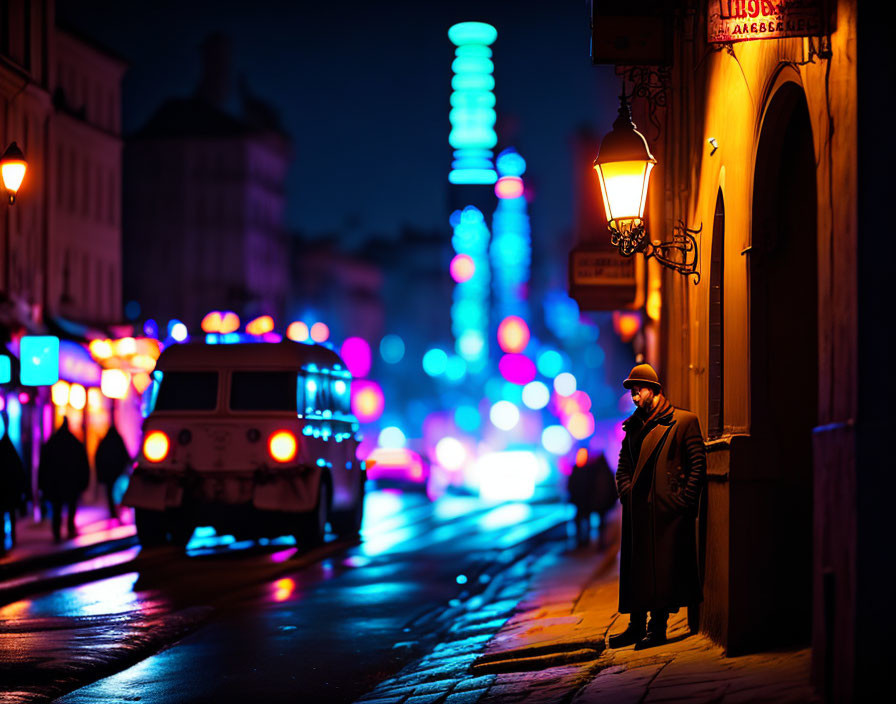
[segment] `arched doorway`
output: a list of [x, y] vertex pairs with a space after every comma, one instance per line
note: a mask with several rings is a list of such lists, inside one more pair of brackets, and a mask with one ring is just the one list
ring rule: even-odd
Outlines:
[[762, 124], [754, 176], [750, 270], [750, 412], [754, 454], [745, 491], [755, 512], [741, 519], [756, 522], [751, 576], [742, 588], [754, 590], [749, 597], [756, 635], [764, 649], [776, 644], [808, 644], [811, 636], [812, 598], [812, 430], [818, 423], [817, 204], [815, 156], [810, 119], [804, 92], [795, 82], [782, 84], [770, 102]]

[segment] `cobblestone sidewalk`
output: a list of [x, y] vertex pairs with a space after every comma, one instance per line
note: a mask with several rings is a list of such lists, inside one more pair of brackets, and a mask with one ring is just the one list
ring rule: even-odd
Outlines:
[[636, 652], [632, 646], [611, 651], [604, 646], [607, 633], [623, 630], [627, 618], [616, 613], [617, 579], [615, 552], [598, 555], [591, 550], [563, 553], [559, 545], [556, 551], [521, 561], [495, 580], [481, 595], [449, 607], [439, 618], [446, 625], [432, 651], [358, 701], [368, 704], [563, 704], [669, 702], [739, 704], [749, 702], [820, 702], [808, 683], [809, 649], [726, 658], [721, 648], [702, 635], [690, 635], [684, 610], [670, 617], [667, 645]]

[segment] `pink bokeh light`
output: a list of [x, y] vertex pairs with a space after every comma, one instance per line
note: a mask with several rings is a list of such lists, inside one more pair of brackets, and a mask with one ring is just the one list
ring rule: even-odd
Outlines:
[[509, 382], [520, 385], [524, 385], [534, 380], [536, 376], [536, 367], [534, 362], [527, 357], [521, 354], [504, 354], [499, 361], [499, 370], [502, 376]]
[[371, 349], [367, 341], [359, 337], [349, 337], [343, 343], [340, 350], [340, 355], [348, 368], [353, 377], [358, 378], [366, 377], [370, 371], [371, 365]]
[[475, 273], [475, 263], [469, 255], [465, 254], [458, 254], [450, 261], [449, 269], [453, 280], [457, 283], [463, 283], [472, 278]]
[[368, 380], [353, 380], [351, 388], [351, 405], [353, 414], [363, 423], [373, 422], [382, 415], [384, 408], [384, 397], [381, 387], [376, 382]]

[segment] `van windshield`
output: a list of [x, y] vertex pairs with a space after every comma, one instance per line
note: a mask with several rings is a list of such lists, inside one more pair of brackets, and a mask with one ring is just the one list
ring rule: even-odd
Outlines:
[[217, 405], [218, 379], [218, 372], [212, 371], [193, 372], [183, 371], [165, 371], [160, 382], [154, 411], [178, 411], [182, 410], [197, 411], [214, 411]]
[[233, 371], [231, 381], [230, 409], [236, 411], [289, 411], [296, 413], [301, 405], [297, 396], [298, 390], [298, 376], [297, 372], [281, 371]]

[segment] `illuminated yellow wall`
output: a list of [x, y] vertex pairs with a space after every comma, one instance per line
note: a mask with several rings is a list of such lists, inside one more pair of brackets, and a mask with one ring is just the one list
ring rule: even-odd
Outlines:
[[[666, 212], [667, 224], [681, 218], [691, 227], [704, 226], [699, 238], [701, 283], [697, 286], [674, 273], [664, 274], [664, 314], [670, 317], [664, 364], [671, 394], [680, 396], [697, 413], [706, 428], [708, 408], [708, 336], [710, 261], [713, 217], [718, 189], [722, 190], [725, 205], [724, 280], [724, 421], [726, 433], [749, 433], [749, 323], [748, 264], [752, 225], [753, 173], [765, 109], [783, 82], [796, 82], [805, 93], [810, 113], [817, 162], [818, 224], [818, 261], [806, 263], [818, 266], [821, 387], [819, 397], [821, 419], [848, 417], [856, 402], [854, 378], [847, 377], [850, 341], [855, 339], [855, 277], [856, 215], [854, 199], [842, 195], [856, 192], [855, 8], [849, 3], [840, 3], [836, 32], [831, 37], [832, 58], [799, 65], [810, 58], [810, 39], [800, 38], [734, 43], [733, 54], [720, 50], [708, 54], [692, 80], [675, 87], [676, 93], [695, 96], [689, 107], [672, 113], [667, 144], [677, 144], [670, 156], [678, 179], [668, 187], [672, 212]], [[828, 144], [828, 104], [835, 128], [833, 138]], [[677, 320], [678, 303], [686, 307], [687, 319]], [[708, 138], [715, 137], [719, 148], [713, 153]]]

